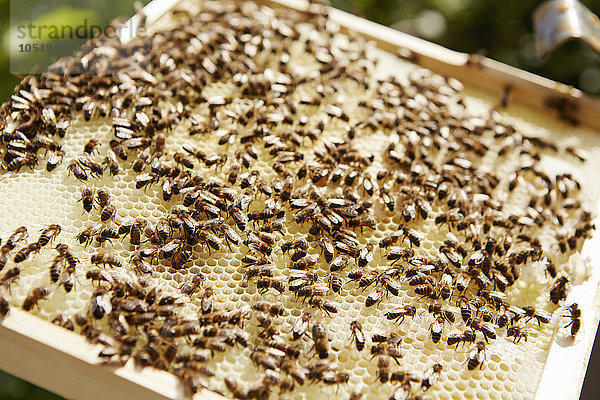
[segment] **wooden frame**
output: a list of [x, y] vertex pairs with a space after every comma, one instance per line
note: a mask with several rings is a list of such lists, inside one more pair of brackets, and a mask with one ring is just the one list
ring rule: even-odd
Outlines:
[[[18, 309], [12, 309], [10, 313], [0, 324], [0, 368], [10, 373], [68, 398], [88, 400], [114, 398], [122, 400], [133, 399], [184, 399], [181, 386], [172, 374], [148, 368], [138, 371], [129, 363], [124, 367], [99, 366], [97, 346], [91, 345], [81, 336], [58, 327]], [[578, 90], [483, 57], [476, 57], [456, 52], [332, 8], [329, 16], [339, 24], [343, 32], [355, 32], [374, 42], [383, 50], [396, 53], [401, 50], [415, 58], [419, 65], [446, 76], [455, 77], [467, 85], [500, 94], [509, 86], [516, 102], [547, 111], [548, 99], [563, 99], [580, 123], [600, 130], [600, 100], [586, 95]], [[592, 271], [592, 275], [578, 292], [578, 301], [585, 317], [582, 335], [584, 339], [568, 347], [562, 347], [553, 341], [536, 396], [539, 400], [551, 398], [574, 399], [579, 397], [600, 314], [595, 306], [598, 296], [598, 284], [600, 280], [600, 271]], [[148, 21], [152, 22], [177, 4], [177, 0], [155, 0], [145, 7]], [[275, 7], [287, 7], [301, 12], [306, 10], [306, 3], [296, 0], [256, 0], [257, 3]], [[585, 243], [583, 254], [598, 259], [597, 255], [591, 250], [600, 246], [600, 236], [596, 236]], [[194, 397], [209, 400], [224, 399], [220, 395], [203, 390]], [[137, 25], [137, 16], [130, 20], [131, 30], [124, 33], [121, 40], [128, 40]]]

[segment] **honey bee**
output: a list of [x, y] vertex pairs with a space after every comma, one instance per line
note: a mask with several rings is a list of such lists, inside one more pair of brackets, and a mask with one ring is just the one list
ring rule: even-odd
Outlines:
[[244, 400], [248, 398], [248, 394], [237, 381], [231, 378], [227, 377], [224, 380], [225, 384], [232, 394], [234, 398], [242, 400]]
[[481, 369], [486, 357], [485, 352], [485, 348], [486, 346], [484, 342], [478, 341], [476, 344], [476, 348], [470, 353], [468, 361], [468, 370], [473, 370], [478, 367]]
[[102, 228], [102, 224], [95, 224], [97, 225], [92, 225], [87, 227], [76, 236], [76, 238], [80, 244], [85, 244], [86, 246], [89, 244]]
[[303, 235], [288, 241], [284, 241], [281, 245], [281, 251], [284, 253], [288, 252], [292, 250], [299, 249], [308, 250], [309, 246], [309, 244], [305, 235]]
[[68, 263], [65, 267], [61, 272], [60, 277], [60, 281], [59, 285], [62, 285], [67, 293], [71, 292], [75, 284], [76, 277], [75, 274], [75, 268], [72, 264]]
[[343, 285], [343, 281], [340, 275], [336, 273], [330, 273], [329, 284], [329, 285], [334, 293], [339, 293]]
[[384, 314], [388, 320], [394, 320], [395, 323], [402, 323], [406, 317], [414, 317], [416, 314], [416, 307], [408, 305], [404, 305], [388, 312]]
[[290, 258], [292, 260], [290, 261], [296, 262], [303, 258], [309, 254], [305, 251], [307, 250], [300, 249], [296, 249], [292, 254]]
[[[90, 170], [90, 175], [93, 177], [98, 177], [102, 175], [104, 170], [101, 165], [92, 160], [89, 154], [85, 153], [77, 157], [77, 163], [82, 167], [84, 167]], [[77, 178], [75, 171], [73, 171], [73, 172]]]
[[51, 224], [43, 229], [37, 242], [41, 248], [49, 243], [53, 240], [60, 234], [61, 230], [61, 226], [57, 224]]
[[33, 307], [38, 307], [38, 302], [46, 297], [50, 294], [49, 290], [43, 287], [38, 287], [33, 289], [30, 293], [25, 299], [21, 307], [26, 311], [30, 311]]
[[8, 261], [9, 257], [8, 257], [10, 250], [9, 248], [3, 246], [0, 250], [0, 271], [3, 269]]
[[91, 263], [95, 265], [102, 265], [112, 267], [116, 267], [120, 268], [123, 267], [123, 263], [116, 255], [109, 253], [99, 253], [91, 256]]
[[371, 347], [371, 356], [388, 356], [392, 358], [399, 365], [399, 359], [403, 357], [402, 353], [398, 348], [396, 343], [383, 342], [375, 344]]
[[[24, 156], [19, 156], [10, 161], [6, 167], [6, 170], [19, 172], [23, 166], [27, 166], [33, 170], [33, 169], [37, 163], [37, 157], [32, 154], [27, 154]], [[21, 154], [23, 153], [18, 153]]]
[[257, 277], [275, 277], [274, 269], [272, 264], [262, 264], [260, 265], [253, 265], [249, 267], [245, 270], [246, 278], [251, 279]]
[[395, 208], [395, 203], [394, 199], [385, 188], [381, 188], [380, 191], [380, 196], [384, 204], [388, 209], [388, 210], [393, 212]]
[[378, 287], [375, 287], [367, 296], [365, 301], [365, 305], [366, 307], [370, 307], [378, 303], [382, 300], [385, 293], [385, 292], [382, 288]]
[[136, 218], [135, 220], [129, 220], [122, 223], [119, 227], [119, 233], [129, 235], [129, 241], [131, 245], [138, 246], [141, 244], [141, 240], [142, 232], [147, 226], [146, 221], [140, 218]]
[[95, 239], [97, 243], [101, 244], [107, 241], [108, 241], [112, 243], [111, 239], [118, 239], [119, 235], [117, 229], [113, 228], [102, 228], [99, 232]]
[[447, 321], [453, 323], [455, 322], [455, 312], [458, 312], [458, 308], [456, 311], [450, 306], [445, 307], [439, 304], [430, 304], [427, 311], [435, 317], [442, 317]]
[[412, 248], [412, 246], [420, 247], [421, 242], [422, 238], [422, 235], [416, 231], [412, 229], [405, 228], [404, 231], [404, 237], [409, 239], [409, 242]]
[[441, 258], [442, 257], [455, 267], [460, 268], [462, 262], [462, 258], [454, 248], [445, 245], [440, 247]]
[[284, 360], [281, 366], [281, 370], [293, 378], [297, 382], [302, 385], [305, 381], [307, 377], [308, 371], [306, 368], [299, 366], [295, 363], [289, 360]]
[[354, 281], [358, 281], [360, 288], [365, 288], [369, 286], [375, 282], [379, 276], [379, 275], [376, 271], [365, 269], [360, 268], [356, 268], [348, 272], [348, 278]]
[[556, 278], [557, 274], [556, 266], [555, 265], [553, 261], [549, 259], [547, 259], [547, 262], [545, 268], [545, 273], [549, 274], [553, 279]]
[[436, 363], [426, 372], [424, 377], [421, 382], [421, 389], [426, 392], [432, 386], [436, 384], [439, 378], [441, 372], [443, 368], [441, 364]]
[[12, 260], [16, 263], [20, 263], [26, 260], [33, 254], [38, 252], [41, 248], [40, 244], [36, 242], [27, 245], [19, 250], [15, 255]]
[[292, 268], [295, 269], [304, 270], [314, 266], [317, 262], [319, 257], [316, 253], [312, 255], [307, 255], [297, 261], [292, 263]]
[[48, 157], [46, 165], [46, 171], [49, 172], [53, 171], [58, 165], [62, 160], [64, 156], [64, 152], [59, 150], [55, 150], [57, 151], [52, 151]]
[[362, 214], [355, 218], [348, 220], [348, 227], [355, 228], [359, 227], [362, 233], [364, 227], [370, 228], [372, 229], [376, 229], [376, 224], [377, 222], [374, 216], [370, 214]]
[[96, 319], [102, 319], [105, 314], [110, 314], [112, 310], [112, 304], [110, 300], [110, 296], [106, 289], [102, 287], [99, 287], [94, 290], [89, 306], [89, 310], [91, 315]]
[[464, 273], [458, 273], [455, 277], [453, 282], [455, 287], [458, 291], [460, 293], [462, 293], [466, 291], [471, 281], [471, 277], [468, 275]]
[[126, 147], [128, 150], [143, 149], [147, 148], [151, 143], [151, 139], [146, 137], [131, 137], [133, 138], [126, 139], [123, 143]]
[[205, 165], [208, 167], [214, 166], [219, 167], [225, 164], [228, 158], [227, 155], [215, 155], [211, 156], [208, 156], [204, 161]]
[[452, 296], [453, 290], [453, 273], [450, 269], [446, 269], [443, 274], [439, 282], [438, 287], [440, 295], [443, 300], [448, 300]]
[[440, 341], [445, 321], [447, 320], [444, 317], [438, 316], [430, 326], [430, 332], [431, 338], [434, 343], [438, 343]]
[[580, 330], [581, 326], [581, 309], [579, 308], [577, 303], [574, 303], [565, 308], [569, 311], [569, 314], [562, 316], [564, 317], [568, 317], [572, 320], [563, 328], [571, 327], [570, 333], [572, 337], [575, 337]]
[[358, 351], [362, 351], [364, 349], [365, 343], [365, 337], [363, 331], [362, 326], [357, 320], [351, 322], [350, 326], [352, 338], [355, 342], [356, 348]]
[[208, 350], [202, 349], [200, 350], [196, 350], [192, 352], [180, 352], [176, 355], [175, 360], [177, 362], [182, 362], [180, 363], [192, 361], [199, 362], [209, 362], [212, 358], [211, 352]]
[[173, 186], [174, 186], [173, 181], [171, 178], [166, 178], [163, 182], [161, 189], [162, 189], [163, 200], [167, 202], [169, 202], [171, 199], [174, 191]]
[[144, 188], [144, 189], [149, 185], [156, 183], [159, 179], [159, 176], [154, 173], [150, 172], [152, 173], [147, 173], [141, 174], [136, 176], [136, 189], [140, 189]]
[[160, 258], [171, 258], [178, 252], [183, 249], [184, 243], [182, 239], [174, 239], [168, 242], [159, 249]]
[[394, 276], [397, 272], [393, 269], [389, 269], [389, 270], [380, 274], [378, 278], [378, 284], [385, 289], [387, 293], [395, 296], [399, 296], [400, 292], [400, 284]]
[[[412, 396], [412, 388], [410, 382], [405, 381], [404, 373], [399, 371], [398, 376], [394, 381], [400, 381], [404, 383], [395, 388], [391, 396], [390, 395], [390, 400], [421, 400], [421, 396]], [[391, 374], [394, 376], [395, 372]]]
[[424, 297], [427, 297], [434, 300], [439, 298], [440, 296], [440, 292], [433, 286], [431, 282], [427, 282], [419, 285], [415, 287], [414, 292]]
[[461, 343], [474, 343], [477, 337], [475, 331], [471, 328], [467, 327], [463, 333], [453, 334], [448, 335], [447, 342], [448, 345], [451, 346], [455, 344], [457, 345]]
[[386, 256], [387, 259], [394, 262], [394, 263], [398, 261], [399, 260], [407, 260], [413, 257], [414, 257], [414, 250], [411, 248], [405, 248], [393, 246], [390, 250], [388, 254]]
[[204, 281], [204, 276], [201, 274], [195, 274], [192, 278], [184, 282], [180, 287], [180, 289], [181, 293], [190, 296], [192, 296], [195, 291], [201, 286], [203, 281]]
[[333, 272], [337, 272], [342, 270], [347, 266], [349, 262], [349, 258], [347, 256], [343, 255], [338, 255], [335, 259], [334, 258], [330, 264], [330, 271]]
[[20, 269], [17, 267], [13, 267], [13, 268], [7, 271], [0, 279], [0, 285], [9, 285], [14, 281], [20, 276]]
[[103, 164], [105, 164], [111, 175], [114, 176], [118, 175], [120, 171], [120, 166], [118, 162], [117, 157], [115, 153], [112, 149], [108, 149], [106, 153], [106, 155]]
[[81, 197], [80, 201], [82, 201], [83, 207], [85, 211], [89, 213], [92, 210], [94, 201], [93, 200], [94, 195], [94, 191], [92, 188], [84, 187], [81, 190]]
[[496, 333], [494, 325], [490, 322], [481, 321], [479, 318], [472, 318], [471, 320], [467, 321], [467, 325], [473, 329], [482, 333], [487, 343], [489, 337], [491, 339], [496, 339]]
[[[86, 279], [92, 280], [92, 284], [96, 283], [99, 284], [104, 281], [112, 285], [114, 284], [114, 280], [112, 275], [107, 270], [96, 269], [90, 270], [86, 272]], [[60, 270], [56, 275], [55, 281], [53, 277], [53, 282], [58, 281], [58, 276], [59, 278]]]
[[309, 297], [308, 304], [314, 307], [322, 310], [329, 315], [331, 313], [338, 313], [338, 309], [336, 305], [331, 301], [324, 298], [318, 295], [314, 295]]
[[558, 304], [559, 301], [567, 299], [566, 298], [567, 287], [569, 280], [565, 277], [561, 276], [555, 280], [554, 284], [550, 291], [550, 299], [554, 304]]
[[[197, 237], [199, 241], [203, 242], [211, 248], [215, 250], [219, 250], [222, 243], [222, 239], [210, 232], [205, 230], [200, 230], [202, 231], [197, 232]], [[268, 247], [269, 249], [273, 249], [268, 245], [261, 241], [256, 241], [259, 243], [253, 242], [257, 247], [264, 250], [263, 246], [264, 247]]]
[[11, 299], [8, 282], [3, 282], [0, 286], [0, 321], [6, 317], [10, 311], [10, 305]]
[[146, 166], [150, 163], [152, 156], [151, 148], [149, 147], [139, 152], [136, 159], [132, 162], [132, 167], [133, 171], [140, 173], [144, 170]]
[[308, 329], [310, 320], [313, 316], [309, 313], [304, 312], [301, 317], [302, 318], [297, 318], [292, 328], [293, 340], [297, 340], [301, 338], [305, 334]]
[[390, 373], [390, 361], [389, 357], [385, 356], [379, 356], [377, 362], [377, 376], [380, 382], [384, 383], [388, 382]]
[[296, 269], [290, 271], [289, 286], [289, 291], [297, 291], [308, 285], [314, 284], [319, 281], [319, 277], [316, 273], [303, 270], [294, 270]]
[[28, 236], [27, 228], [25, 226], [21, 226], [16, 229], [10, 236], [2, 247], [2, 252], [13, 250], [19, 242], [25, 240]]
[[173, 158], [176, 163], [182, 165], [187, 168], [192, 169], [194, 168], [194, 160], [193, 158], [182, 153], [178, 152], [174, 154]]
[[201, 298], [201, 311], [203, 315], [209, 314], [213, 311], [213, 306], [214, 292], [212, 288], [208, 287], [204, 291]]
[[271, 303], [266, 301], [260, 301], [253, 304], [251, 308], [258, 311], [269, 314], [274, 317], [277, 316], [281, 316], [285, 315], [285, 309], [282, 304], [275, 303]]
[[267, 223], [260, 228], [261, 231], [270, 233], [277, 232], [281, 232], [285, 227], [285, 220], [282, 218], [280, 218]]
[[96, 194], [97, 194], [97, 201], [101, 209], [103, 209], [109, 205], [110, 203], [110, 199], [111, 199], [110, 195], [107, 191], [103, 189], [99, 189]]
[[328, 358], [329, 354], [329, 341], [327, 331], [325, 327], [321, 323], [316, 323], [311, 327], [312, 338], [314, 345], [315, 352], [318, 354], [319, 358], [323, 359]]
[[256, 346], [253, 350], [250, 357], [252, 361], [259, 365], [268, 370], [278, 370], [283, 360], [286, 355], [283, 351], [269, 347], [261, 346]]
[[379, 243], [379, 247], [383, 249], [391, 246], [398, 242], [402, 236], [404, 232], [401, 228], [397, 230], [384, 237]]
[[329, 263], [333, 260], [335, 248], [333, 244], [330, 240], [325, 237], [320, 238], [320, 243], [326, 262]]
[[95, 150], [99, 143], [100, 142], [96, 139], [91, 138], [84, 146], [84, 153], [91, 154]]
[[371, 244], [367, 244], [366, 246], [361, 248], [358, 255], [358, 263], [359, 267], [364, 268], [373, 260], [373, 245]]
[[528, 331], [525, 329], [519, 326], [515, 325], [508, 328], [506, 334], [509, 337], [514, 337], [514, 343], [518, 343], [521, 339], [525, 339], [525, 341], [527, 341]]
[[74, 331], [74, 324], [68, 314], [64, 313], [59, 313], [51, 322], [56, 325], [60, 326], [71, 331]]
[[247, 239], [243, 243], [252, 250], [263, 254], [269, 256], [273, 251], [273, 247], [259, 239], [258, 236], [248, 235]]
[[539, 326], [542, 323], [549, 323], [550, 321], [551, 315], [547, 312], [543, 310], [538, 310], [531, 306], [527, 306], [522, 308], [524, 312], [526, 317], [530, 317], [529, 318], [526, 322], [527, 322], [533, 318], [537, 320]]
[[100, 216], [101, 221], [104, 222], [108, 221], [113, 219], [116, 213], [116, 208], [111, 204], [107, 204], [106, 206], [102, 208]]

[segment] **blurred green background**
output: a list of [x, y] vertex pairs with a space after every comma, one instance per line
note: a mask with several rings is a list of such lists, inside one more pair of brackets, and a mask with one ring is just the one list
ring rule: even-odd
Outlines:
[[[331, 0], [333, 6], [346, 10], [383, 24], [434, 42], [458, 51], [480, 54], [561, 82], [573, 85], [591, 94], [600, 94], [600, 57], [582, 44], [575, 42], [568, 43], [542, 61], [535, 56], [531, 17], [534, 9], [540, 4], [540, 0], [337, 0]], [[133, 0], [112, 0], [100, 2], [96, 0], [50, 0], [43, 2], [43, 8], [32, 7], [30, 19], [49, 18], [57, 25], [68, 25], [80, 12], [91, 16], [94, 21], [104, 25], [113, 18], [120, 15], [131, 15], [133, 11]], [[9, 22], [11, 1], [0, 0], [0, 77], [0, 98], [5, 100], [20, 78], [9, 74]], [[61, 398], [0, 371], [0, 400], [52, 400]], [[586, 379], [582, 399], [596, 399], [597, 388], [593, 379]], [[595, 376], [600, 367], [594, 352], [587, 377]], [[600, 13], [600, 0], [582, 2], [596, 13]], [[21, 0], [13, 0], [15, 6], [24, 7]]]

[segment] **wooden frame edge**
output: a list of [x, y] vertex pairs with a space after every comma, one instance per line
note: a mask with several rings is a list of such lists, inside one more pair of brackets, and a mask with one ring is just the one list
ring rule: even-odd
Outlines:
[[[0, 324], [0, 366], [5, 371], [67, 398], [72, 399], [101, 400], [112, 398], [121, 400], [140, 399], [150, 400], [185, 399], [182, 386], [174, 375], [152, 368], [136, 369], [131, 362], [122, 367], [118, 366], [104, 366], [99, 369], [100, 361], [97, 355], [101, 347], [87, 342], [84, 337], [48, 322], [19, 309], [12, 308], [7, 316]], [[224, 400], [221, 395], [205, 390], [197, 394], [194, 398], [206, 400]]]

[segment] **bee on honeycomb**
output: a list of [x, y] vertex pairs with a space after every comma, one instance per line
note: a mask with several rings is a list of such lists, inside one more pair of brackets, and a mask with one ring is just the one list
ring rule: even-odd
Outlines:
[[[60, 60], [40, 77], [27, 76], [2, 108], [2, 209], [19, 211], [3, 213], [4, 240], [0, 253], [0, 317], [19, 306], [105, 346], [99, 355], [104, 363], [122, 365], [131, 359], [138, 367], [155, 367], [178, 376], [189, 396], [204, 387], [240, 399], [266, 399], [285, 394], [294, 397], [337, 397], [342, 389], [353, 399], [410, 399], [468, 397], [488, 391], [502, 398], [533, 397], [543, 366], [534, 355], [549, 348], [553, 331], [547, 314], [561, 307], [571, 287], [565, 261], [596, 228], [579, 198], [584, 188], [572, 173], [546, 173], [540, 160], [548, 154], [572, 160], [574, 151], [522, 132], [492, 109], [479, 114], [470, 109], [461, 84], [371, 48], [365, 41], [337, 33], [322, 3], [313, 1], [307, 14], [222, 0], [178, 9], [149, 27], [149, 36], [124, 43], [103, 35], [93, 42], [102, 52], [85, 45], [76, 56]], [[401, 78], [382, 70], [375, 57], [400, 67]], [[581, 310], [571, 305], [573, 337], [579, 330]], [[531, 281], [531, 270], [546, 265], [539, 279]], [[43, 231], [37, 243], [28, 238], [37, 229]], [[85, 59], [86, 74], [75, 74]]]

